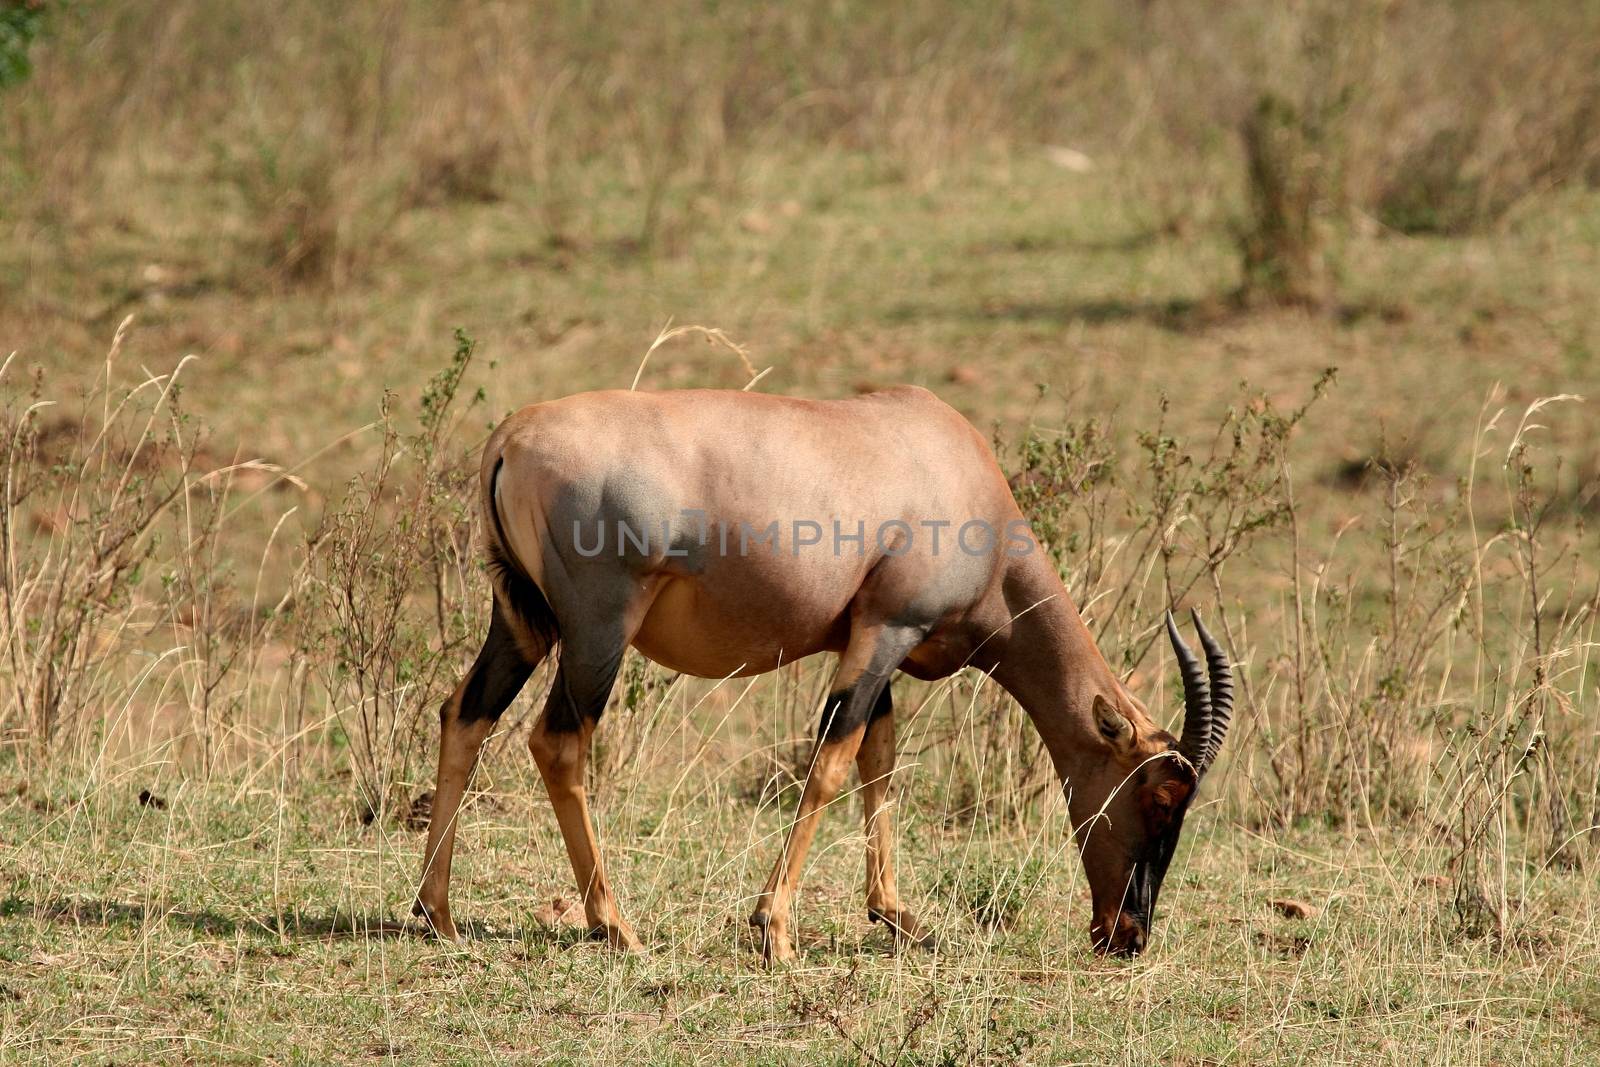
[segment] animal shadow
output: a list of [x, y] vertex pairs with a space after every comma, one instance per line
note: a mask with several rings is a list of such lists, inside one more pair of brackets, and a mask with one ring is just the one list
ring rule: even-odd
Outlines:
[[[142, 904], [91, 898], [54, 898], [31, 900], [13, 895], [0, 900], [0, 919], [32, 915], [47, 922], [106, 927], [144, 925], [154, 921], [162, 921], [213, 937], [234, 937], [241, 933], [303, 941], [427, 939], [431, 934], [420, 921], [401, 922], [378, 915], [336, 909], [323, 914], [268, 913], [256, 915], [232, 915], [209, 909], [163, 909]], [[463, 932], [472, 941], [522, 941], [522, 930], [469, 922], [460, 924]]]

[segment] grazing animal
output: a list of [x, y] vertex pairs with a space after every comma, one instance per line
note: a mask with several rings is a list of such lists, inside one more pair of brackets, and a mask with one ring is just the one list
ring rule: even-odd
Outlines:
[[753, 675], [822, 651], [838, 653], [797, 815], [751, 918], [768, 962], [793, 958], [789, 918], [798, 879], [820, 816], [857, 764], [866, 811], [866, 911], [901, 943], [925, 943], [929, 933], [900, 899], [895, 881], [888, 789], [895, 756], [890, 677], [898, 669], [918, 679], [939, 679], [970, 665], [985, 671], [1017, 699], [1041, 735], [1063, 786], [1092, 897], [1091, 942], [1098, 951], [1127, 955], [1142, 951], [1164, 875], [1195, 789], [1222, 744], [1231, 709], [1230, 665], [1202, 627], [1207, 673], [1166, 620], [1181, 668], [1186, 712], [1181, 739], [1163, 731], [1107, 665], [1046, 554], [1033, 538], [986, 441], [961, 415], [921, 388], [898, 388], [845, 400], [817, 401], [729, 391], [594, 392], [530, 406], [504, 420], [485, 445], [480, 475], [495, 599], [488, 634], [476, 661], [443, 706], [437, 783], [416, 910], [441, 937], [456, 937], [447, 898], [456, 815], [480, 747], [533, 670], [560, 643], [559, 668], [528, 742], [552, 802], [592, 931], [622, 950], [641, 948], [608, 882], [586, 801], [585, 768], [591, 741], [627, 647], [679, 673], [715, 678]]

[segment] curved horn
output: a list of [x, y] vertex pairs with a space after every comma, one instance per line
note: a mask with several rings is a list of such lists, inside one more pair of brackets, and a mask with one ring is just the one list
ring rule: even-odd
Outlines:
[[1233, 701], [1232, 668], [1223, 650], [1203, 625], [1197, 611], [1192, 611], [1193, 620], [1206, 658], [1209, 677], [1210, 713], [1207, 742], [1202, 759], [1198, 765], [1202, 770], [1211, 763], [1219, 752], [1229, 728]]
[[1197, 775], [1204, 770], [1206, 753], [1211, 749], [1211, 722], [1210, 701], [1206, 680], [1199, 662], [1188, 646], [1182, 641], [1170, 610], [1166, 616], [1167, 632], [1179, 665], [1184, 693], [1185, 714], [1178, 750], [1195, 768]]

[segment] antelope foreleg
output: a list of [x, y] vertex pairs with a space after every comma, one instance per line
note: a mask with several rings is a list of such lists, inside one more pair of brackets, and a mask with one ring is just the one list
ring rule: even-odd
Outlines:
[[836, 798], [861, 747], [872, 712], [898, 664], [922, 636], [913, 628], [881, 626], [858, 628], [844, 652], [825, 706], [795, 822], [789, 830], [784, 848], [760, 896], [750, 921], [759, 933], [763, 954], [769, 962], [790, 960], [794, 954], [787, 928], [793, 896], [822, 810]]
[[793, 958], [794, 954], [787, 927], [794, 893], [823, 808], [837, 797], [866, 730], [859, 725], [841, 736], [822, 736], [816, 744], [795, 821], [789, 831], [781, 854], [760, 896], [750, 922], [758, 932], [764, 957], [770, 962], [782, 962]]
[[932, 945], [932, 939], [914, 915], [901, 905], [894, 872], [893, 855], [894, 824], [889, 789], [895, 762], [895, 728], [889, 690], [886, 686], [867, 728], [856, 760], [862, 785], [866, 839], [866, 902], [869, 919], [889, 927], [896, 948], [905, 944]]

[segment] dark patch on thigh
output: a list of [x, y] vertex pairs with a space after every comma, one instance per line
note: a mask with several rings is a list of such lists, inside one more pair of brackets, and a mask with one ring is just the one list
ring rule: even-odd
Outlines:
[[564, 669], [558, 669], [539, 727], [543, 732], [564, 734], [577, 732], [581, 724], [576, 702], [573, 698], [569, 680]]
[[873, 718], [888, 711], [891, 706], [888, 702], [889, 685], [887, 679], [874, 679], [865, 675], [861, 680], [843, 690], [830, 694], [825, 704], [819, 724], [818, 735], [825, 741], [836, 741], [863, 727]]
[[869, 725], [882, 717], [891, 713], [893, 709], [892, 692], [892, 684], [886, 681], [876, 700], [873, 704], [867, 719]]
[[459, 721], [498, 720], [531, 675], [534, 665], [525, 658], [508, 623], [504, 620], [498, 603], [494, 608], [488, 634], [477, 658], [469, 672], [457, 712]]
[[597, 724], [603, 714], [620, 667], [624, 648], [600, 662], [581, 662], [573, 658], [572, 648], [569, 643], [562, 653], [562, 659], [544, 712], [543, 729], [554, 734], [576, 732], [585, 721]]

